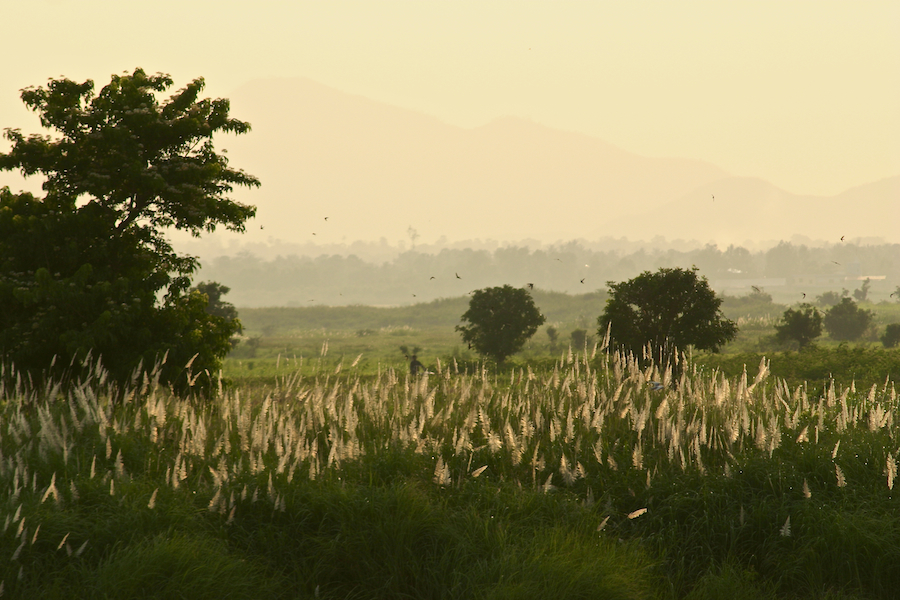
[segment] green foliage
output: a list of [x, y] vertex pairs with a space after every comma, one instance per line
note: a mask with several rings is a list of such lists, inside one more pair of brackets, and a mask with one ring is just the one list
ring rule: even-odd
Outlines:
[[781, 323], [776, 325], [776, 339], [782, 342], [792, 340], [799, 344], [800, 349], [804, 348], [822, 333], [822, 316], [815, 307], [807, 303], [801, 305], [798, 310], [789, 309], [784, 312]]
[[880, 339], [885, 348], [892, 348], [897, 347], [900, 342], [900, 323], [893, 323], [887, 325], [883, 334]]
[[697, 363], [711, 369], [717, 369], [728, 377], [739, 377], [744, 370], [753, 368], [765, 358], [771, 360], [770, 368], [773, 375], [785, 381], [794, 390], [799, 386], [808, 386], [810, 393], [824, 393], [832, 383], [848, 387], [854, 385], [860, 389], [867, 389], [874, 385], [884, 385], [887, 377], [893, 381], [900, 380], [900, 350], [876, 347], [853, 346], [845, 344], [832, 348], [821, 344], [808, 346], [801, 352], [752, 352], [728, 354], [711, 354], [694, 357]]
[[863, 283], [859, 289], [853, 291], [853, 297], [859, 302], [863, 302], [867, 300], [869, 291], [871, 286], [870, 278], [866, 278]]
[[842, 299], [847, 297], [849, 293], [845, 288], [840, 295], [834, 291], [827, 291], [816, 297], [817, 304], [822, 307], [832, 307], [840, 303]]
[[509, 356], [519, 351], [527, 341], [546, 320], [536, 307], [532, 298], [526, 290], [505, 286], [476, 290], [471, 298], [468, 310], [460, 317], [464, 324], [455, 327], [462, 335], [463, 341], [468, 343], [479, 353], [501, 363]]
[[587, 330], [579, 328], [577, 328], [570, 333], [571, 343], [574, 350], [582, 351], [586, 349], [586, 346], [590, 344], [593, 338], [589, 336]]
[[201, 282], [192, 289], [192, 291], [197, 291], [207, 296], [208, 300], [208, 305], [206, 311], [210, 314], [231, 320], [238, 319], [238, 313], [233, 304], [224, 301], [222, 297], [230, 291], [229, 287], [220, 284], [216, 282]]
[[[216, 373], [229, 346], [229, 339], [241, 325], [218, 300], [227, 288], [208, 288], [202, 292], [189, 290], [191, 275], [198, 267], [195, 257], [176, 255], [164, 235], [169, 226], [199, 235], [220, 225], [239, 232], [256, 209], [228, 199], [234, 185], [252, 187], [260, 184], [254, 177], [228, 167], [225, 157], [215, 152], [211, 140], [216, 132], [246, 133], [250, 125], [228, 117], [228, 100], [197, 100], [205, 82], [199, 78], [160, 104], [156, 96], [173, 85], [168, 75], [149, 76], [139, 68], [130, 75], [117, 76], [95, 96], [93, 81], [50, 80], [46, 87], [24, 89], [22, 99], [58, 137], [35, 135], [26, 137], [17, 129], [4, 130], [12, 146], [10, 153], [0, 153], [0, 170], [18, 169], [26, 176], [38, 174], [46, 178], [43, 198], [0, 190], [0, 355], [36, 377], [52, 365], [57, 372], [92, 355], [101, 357], [113, 378], [124, 381], [141, 361], [151, 365], [166, 354], [169, 359], [160, 376], [182, 387], [190, 383], [181, 370], [190, 359], [195, 372]], [[227, 314], [208, 313], [210, 293], [218, 294], [215, 305]]]
[[[436, 366], [436, 372], [413, 380], [389, 368], [367, 377], [354, 367], [289, 378], [255, 389], [225, 390], [202, 404], [174, 395], [149, 374], [118, 403], [101, 375], [73, 388], [23, 392], [21, 386], [0, 385], [0, 450], [6, 459], [0, 472], [0, 510], [8, 525], [0, 534], [0, 577], [6, 598], [267, 597], [277, 598], [760, 598], [894, 598], [900, 582], [900, 513], [892, 490], [897, 476], [898, 400], [889, 380], [870, 389], [834, 386], [817, 393], [770, 376], [778, 360], [817, 351], [813, 349], [761, 363], [756, 378], [690, 368], [661, 390], [647, 384], [668, 375], [617, 354], [576, 355], [544, 369], [466, 374]], [[845, 365], [876, 361], [871, 352], [857, 360], [843, 356]]]
[[722, 301], [709, 286], [705, 277], [698, 277], [696, 269], [663, 269], [653, 273], [647, 271], [635, 278], [621, 283], [608, 282], [610, 295], [602, 314], [598, 319], [598, 335], [605, 336], [609, 327], [613, 348], [640, 356], [648, 344], [653, 355], [667, 364], [677, 351], [692, 346], [697, 349], [716, 351], [736, 336], [738, 329], [736, 324], [722, 315], [720, 308]]
[[548, 326], [546, 330], [549, 340], [551, 345], [555, 345], [558, 340], [559, 333], [557, 328], [553, 326]]
[[874, 317], [874, 312], [859, 307], [852, 299], [846, 297], [826, 312], [823, 321], [824, 327], [833, 339], [841, 341], [850, 341], [859, 339], [869, 327]]

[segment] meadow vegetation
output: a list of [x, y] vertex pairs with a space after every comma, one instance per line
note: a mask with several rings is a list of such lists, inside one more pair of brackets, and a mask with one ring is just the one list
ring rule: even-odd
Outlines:
[[677, 377], [619, 354], [608, 354], [602, 344], [586, 352], [565, 352], [545, 367], [517, 366], [499, 372], [435, 360], [432, 373], [414, 379], [390, 365], [361, 370], [362, 358], [330, 363], [327, 346], [312, 359], [309, 373], [291, 362], [265, 385], [235, 385], [202, 397], [179, 397], [158, 382], [159, 370], [141, 374], [126, 388], [117, 388], [97, 365], [79, 382], [34, 388], [7, 366], [0, 377], [0, 520], [0, 585], [6, 597], [208, 598], [536, 598], [891, 598], [900, 587], [900, 516], [893, 494], [898, 451], [897, 395], [891, 380], [867, 387], [830, 383], [819, 393], [771, 375], [776, 366], [766, 360], [735, 377], [686, 361]]

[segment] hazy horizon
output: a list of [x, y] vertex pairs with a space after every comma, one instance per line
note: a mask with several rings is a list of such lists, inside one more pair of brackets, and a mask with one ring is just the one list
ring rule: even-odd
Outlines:
[[[851, 1], [627, 3], [512, 2], [476, 3], [342, 2], [245, 5], [234, 1], [182, 3], [163, 0], [150, 7], [99, 0], [46, 0], [2, 6], [9, 47], [28, 48], [5, 66], [0, 81], [0, 127], [39, 133], [38, 119], [21, 105], [19, 90], [62, 75], [104, 86], [111, 74], [141, 68], [172, 74], [176, 90], [200, 75], [207, 80], [206, 96], [232, 98], [232, 115], [254, 125], [248, 136], [216, 138], [216, 146], [229, 149], [232, 165], [261, 177], [263, 188], [234, 195], [260, 209], [239, 244], [349, 244], [356, 240], [404, 241], [411, 227], [424, 243], [495, 238], [500, 244], [533, 238], [542, 244], [610, 236], [758, 245], [802, 235], [819, 243], [885, 237], [886, 224], [900, 214], [896, 180], [900, 167], [900, 3]], [[16, 173], [1, 173], [0, 185], [39, 191], [37, 181], [24, 186]], [[313, 81], [295, 100], [285, 81]], [[452, 213], [458, 196], [461, 211], [485, 211], [468, 222]], [[325, 216], [344, 223], [329, 233], [318, 230]], [[804, 231], [795, 222], [817, 211], [821, 218]], [[236, 237], [216, 234], [208, 242], [228, 245]], [[633, 199], [622, 191], [643, 185]]]

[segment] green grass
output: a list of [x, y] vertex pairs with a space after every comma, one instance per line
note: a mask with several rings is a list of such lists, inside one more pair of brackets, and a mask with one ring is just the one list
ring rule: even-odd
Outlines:
[[[339, 372], [321, 356], [311, 374], [287, 365], [277, 379], [235, 386], [210, 398], [178, 398], [147, 380], [120, 401], [102, 384], [28, 392], [7, 369], [0, 383], [0, 578], [5, 598], [169, 598], [173, 597], [372, 598], [894, 598], [900, 582], [900, 505], [892, 490], [900, 448], [898, 400], [890, 382], [855, 390], [836, 384], [819, 392], [775, 378], [777, 360], [758, 374], [730, 376], [692, 364], [678, 380], [619, 356], [595, 355], [565, 355], [546, 367], [523, 365], [498, 373], [435, 362], [435, 374], [415, 380], [385, 365], [375, 372], [345, 363]], [[650, 378], [674, 384], [654, 393], [646, 384]]]

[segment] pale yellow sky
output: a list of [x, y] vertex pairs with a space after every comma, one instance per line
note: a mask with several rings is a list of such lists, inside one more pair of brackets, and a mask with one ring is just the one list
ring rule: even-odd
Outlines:
[[[4, 0], [0, 5], [6, 59], [0, 68], [0, 128], [17, 127], [31, 133], [38, 125], [21, 107], [17, 90], [59, 75], [105, 83], [110, 74], [141, 67], [174, 75], [178, 87], [197, 75], [207, 78], [209, 95], [223, 96], [250, 80], [270, 76], [307, 77], [338, 89], [435, 115], [451, 125], [476, 126], [505, 115], [524, 116], [544, 125], [587, 133], [645, 156], [674, 156], [706, 160], [736, 175], [759, 176], [793, 193], [829, 195], [900, 172], [900, 1], [792, 0], [640, 2], [277, 2], [158, 0], [152, 3], [88, 0]], [[253, 121], [253, 115], [235, 114], [237, 118]], [[0, 185], [13, 182], [0, 173]]]

